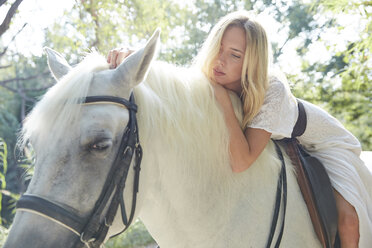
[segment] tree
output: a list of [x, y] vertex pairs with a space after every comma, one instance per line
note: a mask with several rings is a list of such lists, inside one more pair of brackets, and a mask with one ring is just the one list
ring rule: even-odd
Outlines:
[[340, 14], [352, 14], [360, 17], [360, 19], [365, 20], [365, 27], [355, 36], [360, 38], [353, 41], [349, 41], [345, 49], [338, 52], [333, 44], [328, 45], [328, 50], [332, 55], [329, 62], [309, 64], [305, 59], [302, 65], [303, 69], [302, 72], [307, 75], [307, 78], [292, 75], [291, 79], [296, 82], [295, 91], [299, 96], [303, 96], [308, 100], [323, 105], [326, 109], [340, 120], [361, 142], [364, 150], [372, 150], [372, 114], [370, 110], [372, 106], [372, 82], [371, 59], [372, 39], [370, 34], [372, 25], [372, 21], [371, 12], [366, 9], [371, 8], [372, 3], [367, 1], [356, 2], [350, 1], [321, 0], [314, 4], [310, 9], [314, 16], [318, 13], [323, 13], [317, 17], [329, 16], [328, 22], [332, 24], [331, 28], [337, 27], [338, 32], [342, 32], [345, 28], [337, 23], [337, 19]]
[[[0, 9], [1, 7], [5, 8], [9, 7], [9, 8], [5, 17], [0, 25], [0, 36], [1, 38], [8, 29], [9, 29], [11, 21], [15, 16], [16, 13], [19, 6], [23, 0], [16, 0], [14, 3], [10, 4], [5, 0], [0, 0]], [[9, 45], [8, 43], [5, 47], [3, 44], [0, 48], [1, 48], [0, 53], [0, 59], [5, 55], [8, 49]], [[22, 30], [25, 26], [24, 24], [23, 26], [12, 38], [10, 42], [11, 43], [13, 42], [16, 37]], [[0, 64], [0, 70], [6, 68], [7, 68], [11, 65], [4, 65]], [[0, 85], [3, 85], [3, 82], [0, 82]]]
[[[120, 46], [130, 47], [146, 41], [155, 30], [156, 28], [160, 27], [162, 31], [161, 38], [163, 42], [174, 39], [175, 35], [172, 31], [178, 26], [182, 25], [186, 15], [176, 2], [169, 0], [127, 0], [119, 1], [109, 0], [104, 2], [95, 0], [84, 0], [76, 2], [72, 10], [54, 25], [53, 29], [46, 33], [47, 40], [45, 44], [63, 53], [71, 63], [77, 63], [77, 58], [70, 54], [82, 54], [93, 48], [105, 54], [111, 49]], [[161, 54], [160, 56], [167, 56]]]
[[[9, 211], [8, 207], [12, 198], [4, 194], [5, 187], [12, 190], [17, 191], [18, 185], [18, 180], [12, 180], [15, 176], [19, 175], [19, 170], [16, 161], [12, 157], [7, 155], [7, 151], [13, 151], [16, 144], [16, 138], [15, 134], [19, 125], [19, 121], [17, 117], [17, 106], [18, 106], [14, 100], [14, 95], [17, 94], [17, 90], [10, 85], [17, 78], [10, 73], [12, 70], [12, 66], [9, 60], [6, 59], [9, 54], [8, 48], [11, 44], [26, 25], [22, 25], [24, 26], [16, 32], [7, 44], [3, 44], [0, 40], [0, 121], [0, 168], [2, 172], [1, 175], [1, 188], [2, 190], [0, 196], [2, 208], [1, 214], [2, 224], [5, 225], [9, 225], [11, 218], [11, 211]], [[22, 0], [17, 0], [11, 3], [6, 0], [0, 0], [0, 8], [7, 10], [5, 16], [0, 25], [0, 38], [10, 29], [13, 18], [15, 18], [18, 8], [22, 2]]]
[[[16, 13], [17, 10], [19, 6], [23, 0], [16, 0], [10, 7], [3, 21], [0, 25], [0, 37], [8, 30], [12, 19]], [[1, 0], [0, 3], [0, 7], [4, 6], [7, 4], [7, 0]]]

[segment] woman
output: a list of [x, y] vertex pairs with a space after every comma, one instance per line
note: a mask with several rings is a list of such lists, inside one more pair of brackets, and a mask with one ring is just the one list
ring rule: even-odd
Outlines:
[[[260, 24], [250, 17], [249, 13], [244, 11], [231, 13], [220, 20], [212, 30], [195, 60], [194, 66], [198, 66], [210, 80], [217, 101], [221, 106], [230, 136], [230, 164], [232, 171], [239, 173], [248, 169], [261, 153], [271, 138], [276, 139], [290, 137], [298, 115], [297, 103], [286, 84], [282, 82], [273, 76], [269, 76], [269, 51], [266, 33]], [[360, 144], [356, 138], [341, 125], [338, 121], [323, 110], [309, 103], [304, 102], [308, 120], [307, 128], [304, 134], [297, 139], [311, 153], [322, 161], [328, 172], [335, 191], [335, 195], [339, 216], [338, 228], [342, 247], [368, 247], [372, 242], [372, 176], [359, 157], [361, 150]], [[234, 113], [228, 90], [233, 91], [241, 97], [243, 105], [244, 115], [242, 128]], [[132, 51], [112, 50], [107, 57], [111, 68], [115, 68]]]

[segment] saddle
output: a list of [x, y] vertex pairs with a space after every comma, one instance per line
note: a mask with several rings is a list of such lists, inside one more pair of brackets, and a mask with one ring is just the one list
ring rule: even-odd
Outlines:
[[298, 98], [298, 109], [299, 113], [298, 118], [293, 130], [291, 137], [280, 140], [281, 143], [284, 143], [286, 152], [290, 158], [295, 168], [298, 183], [305, 202], [307, 206], [312, 223], [317, 236], [323, 247], [326, 248], [339, 247], [339, 239], [337, 233], [337, 226], [338, 218], [337, 209], [332, 186], [327, 173], [322, 163], [315, 157], [309, 154], [302, 146], [296, 138], [304, 133], [307, 125], [307, 116], [302, 102]]

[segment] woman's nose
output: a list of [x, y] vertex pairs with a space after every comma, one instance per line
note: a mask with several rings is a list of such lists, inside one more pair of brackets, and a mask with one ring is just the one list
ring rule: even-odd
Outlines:
[[224, 64], [225, 66], [225, 58], [223, 54], [221, 52], [218, 56], [218, 59], [217, 60], [218, 64], [223, 66]]

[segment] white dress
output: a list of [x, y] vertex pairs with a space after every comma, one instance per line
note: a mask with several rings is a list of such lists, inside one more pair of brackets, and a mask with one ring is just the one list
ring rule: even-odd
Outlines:
[[[305, 101], [303, 101], [305, 110], [307, 115], [307, 126], [303, 135], [298, 138], [299, 142], [313, 155], [321, 160], [329, 175], [332, 185], [349, 203], [355, 207], [359, 220], [359, 230], [360, 234], [359, 247], [362, 248], [372, 247], [372, 174], [364, 164], [360, 158], [361, 146], [358, 140], [347, 130], [343, 126], [340, 122], [318, 106]], [[259, 112], [254, 118], [249, 126], [255, 128], [263, 129], [272, 133], [272, 139], [280, 139], [286, 137], [290, 137], [297, 119], [298, 113], [297, 103], [288, 86], [277, 80], [272, 80], [267, 91], [265, 98], [264, 103]]]

